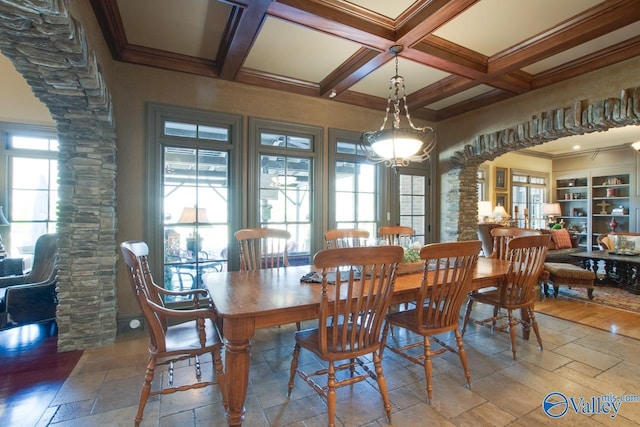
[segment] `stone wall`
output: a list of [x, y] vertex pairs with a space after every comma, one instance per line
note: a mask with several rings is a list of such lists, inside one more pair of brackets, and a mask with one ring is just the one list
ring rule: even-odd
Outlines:
[[85, 38], [82, 26], [69, 15], [68, 0], [0, 0], [0, 51], [12, 61], [17, 71], [24, 77], [38, 98], [46, 105], [57, 125], [59, 144], [59, 186], [58, 227], [59, 279], [58, 291], [60, 302], [57, 311], [59, 351], [90, 348], [112, 342], [116, 333], [115, 267], [117, 258], [116, 249], [116, 138], [111, 99], [97, 65], [96, 59]]
[[[445, 198], [448, 204], [448, 211], [442, 215], [442, 228], [446, 241], [477, 239], [477, 176], [478, 166], [485, 161], [494, 159], [506, 153], [537, 145], [564, 137], [606, 130], [612, 128], [640, 124], [640, 87], [621, 90], [619, 98], [609, 98], [590, 104], [584, 101], [574, 103], [574, 105], [536, 114], [529, 121], [488, 134], [478, 135], [472, 143], [466, 145], [461, 151], [457, 151], [451, 159], [451, 169], [447, 177], [451, 189]], [[462, 200], [466, 204], [460, 209]]]

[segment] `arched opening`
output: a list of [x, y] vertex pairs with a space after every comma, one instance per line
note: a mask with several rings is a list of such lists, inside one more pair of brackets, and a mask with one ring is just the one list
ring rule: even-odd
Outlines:
[[94, 347], [114, 341], [116, 329], [115, 268], [116, 260], [116, 202], [115, 189], [116, 167], [115, 144], [116, 138], [110, 96], [98, 67], [95, 55], [88, 45], [82, 26], [70, 16], [67, 1], [54, 2], [35, 2], [28, 8], [5, 2], [1, 7], [3, 17], [0, 21], [0, 49], [29, 84], [37, 98], [47, 106], [56, 124], [59, 143], [59, 161], [58, 252], [59, 262], [57, 319], [59, 332], [57, 349], [64, 351]]
[[[533, 115], [529, 121], [491, 133], [476, 136], [473, 142], [464, 146], [462, 150], [456, 151], [451, 160], [451, 166], [447, 179], [451, 186], [447, 200], [458, 200], [458, 213], [457, 217], [451, 215], [451, 209], [448, 210], [447, 219], [443, 218], [443, 229], [447, 240], [467, 240], [476, 238], [477, 228], [477, 213], [468, 206], [477, 206], [478, 200], [476, 190], [478, 166], [488, 160], [492, 160], [508, 152], [535, 146], [567, 136], [578, 135], [632, 125], [638, 125], [640, 121], [640, 88], [621, 89], [620, 98], [609, 98], [590, 104], [585, 101], [576, 101], [572, 107], [562, 107]], [[468, 209], [460, 209], [463, 200]]]

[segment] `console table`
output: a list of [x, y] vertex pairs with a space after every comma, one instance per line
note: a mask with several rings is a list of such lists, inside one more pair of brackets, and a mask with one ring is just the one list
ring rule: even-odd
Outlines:
[[[631, 293], [638, 295], [640, 291], [639, 274], [640, 276], [640, 255], [628, 255], [616, 254], [615, 252], [606, 250], [599, 250], [595, 251], [590, 251], [571, 254], [571, 256], [582, 258], [583, 267], [592, 269], [596, 276], [596, 280], [601, 282], [606, 278], [625, 288]], [[603, 277], [598, 275], [599, 265], [599, 261], [604, 261], [604, 266], [605, 276]]]

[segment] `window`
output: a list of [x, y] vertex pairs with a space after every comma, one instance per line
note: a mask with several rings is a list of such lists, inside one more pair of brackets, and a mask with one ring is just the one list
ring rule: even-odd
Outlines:
[[368, 162], [364, 151], [358, 144], [361, 133], [343, 131], [333, 129], [329, 130], [330, 150], [329, 174], [332, 178], [329, 183], [329, 228], [355, 228], [368, 230], [370, 234], [370, 243], [375, 243], [379, 225], [380, 205], [380, 197], [379, 166]]
[[5, 124], [1, 126], [3, 138], [2, 163], [6, 165], [8, 172], [5, 177], [5, 194], [3, 198], [4, 212], [11, 226], [0, 226], [0, 233], [4, 240], [5, 248], [10, 256], [29, 259], [33, 252], [36, 240], [43, 234], [56, 232], [58, 193], [58, 147], [57, 134], [54, 129], [32, 126]]
[[156, 227], [148, 220], [147, 236], [154, 265], [164, 266], [153, 274], [163, 278], [164, 287], [172, 289], [188, 289], [200, 287], [203, 274], [225, 270], [235, 265], [237, 257], [232, 233], [241, 226], [237, 216], [232, 213], [241, 211], [239, 184], [241, 179], [240, 156], [241, 146], [240, 135], [240, 118], [236, 116], [192, 110], [149, 105], [149, 114], [151, 136], [148, 141], [149, 167], [149, 187], [147, 205], [150, 218], [156, 218], [161, 227]]
[[248, 200], [250, 214], [249, 219], [249, 226], [265, 227], [285, 229], [291, 233], [291, 239], [288, 244], [289, 262], [293, 265], [311, 263], [311, 255], [317, 251], [317, 237], [321, 228], [320, 214], [316, 211], [322, 204], [314, 198], [320, 197], [323, 191], [315, 185], [321, 181], [315, 178], [320, 168], [317, 155], [322, 138], [322, 128], [256, 119], [250, 119], [250, 145], [253, 149], [250, 153], [250, 161], [256, 162], [256, 167], [249, 170], [250, 181], [258, 191], [248, 193], [257, 195], [254, 200]]
[[478, 200], [481, 201], [488, 200], [487, 187], [487, 178], [489, 170], [489, 166], [483, 165], [478, 168], [477, 177], [477, 188]]
[[411, 175], [403, 173], [399, 173], [399, 193], [400, 205], [399, 216], [400, 218], [399, 225], [412, 227], [414, 230], [414, 240], [422, 243], [426, 243], [425, 239], [426, 233], [426, 203], [427, 177], [419, 175]]
[[430, 165], [429, 161], [421, 163], [412, 163], [406, 167], [399, 168], [396, 174], [388, 167], [387, 172], [390, 177], [390, 189], [391, 195], [388, 202], [387, 224], [395, 224], [412, 227], [414, 231], [414, 241], [424, 244], [432, 241], [430, 222], [430, 207], [429, 202], [431, 194]]
[[[516, 226], [524, 228], [546, 228], [545, 221], [542, 212], [542, 205], [546, 202], [547, 198], [549, 177], [548, 174], [542, 174], [538, 172], [531, 172], [512, 169], [511, 174], [513, 218], [516, 222]], [[527, 215], [525, 220], [525, 211]]]

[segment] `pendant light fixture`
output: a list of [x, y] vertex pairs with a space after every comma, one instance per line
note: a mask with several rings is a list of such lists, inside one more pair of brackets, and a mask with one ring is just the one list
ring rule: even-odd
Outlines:
[[[404, 78], [398, 74], [398, 54], [403, 50], [402, 46], [397, 45], [390, 48], [390, 52], [395, 56], [395, 75], [391, 77], [388, 97], [384, 120], [379, 130], [364, 132], [361, 138], [361, 143], [364, 147], [370, 160], [378, 163], [383, 162], [389, 167], [393, 168], [396, 172], [399, 167], [408, 166], [409, 162], [421, 162], [429, 158], [429, 154], [436, 147], [436, 138], [435, 131], [430, 126], [418, 127], [413, 124], [408, 110]], [[401, 127], [402, 106], [404, 110], [404, 114], [409, 126]], [[386, 128], [390, 113], [392, 117], [391, 128]]]

